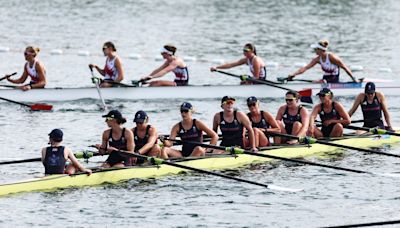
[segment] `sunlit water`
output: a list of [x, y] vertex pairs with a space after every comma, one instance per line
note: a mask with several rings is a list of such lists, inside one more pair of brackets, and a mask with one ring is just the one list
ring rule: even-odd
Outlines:
[[[128, 82], [147, 74], [162, 63], [154, 60], [163, 44], [172, 42], [178, 46], [178, 55], [196, 57], [198, 61], [189, 63], [192, 84], [235, 84], [238, 80], [208, 72], [215, 59], [233, 60], [241, 57], [241, 48], [245, 42], [254, 42], [258, 52], [266, 61], [280, 63], [278, 68], [269, 70], [270, 79], [286, 75], [296, 69], [295, 64], [309, 61], [313, 55], [308, 48], [311, 43], [323, 37], [330, 39], [332, 51], [338, 53], [348, 65], [361, 65], [366, 71], [354, 73], [358, 77], [395, 79], [399, 70], [399, 16], [400, 4], [396, 1], [149, 1], [20, 1], [12, 0], [0, 4], [0, 47], [10, 47], [10, 52], [0, 53], [0, 72], [7, 73], [21, 70], [24, 63], [22, 52], [27, 44], [37, 44], [43, 49], [39, 56], [46, 66], [49, 80], [49, 87], [62, 86], [91, 85], [87, 64], [91, 62], [101, 65], [105, 62], [100, 52], [103, 42], [110, 40], [114, 41], [123, 60]], [[146, 181], [134, 180], [121, 184], [63, 190], [50, 193], [29, 193], [0, 198], [0, 227], [18, 226], [86, 227], [117, 226], [172, 227], [312, 227], [394, 219], [399, 217], [399, 179], [347, 173], [314, 167], [277, 162], [238, 170], [234, 172], [239, 177], [277, 185], [305, 189], [299, 193], [272, 192], [259, 187], [196, 174], [181, 175]], [[101, 133], [106, 127], [95, 99], [60, 103], [55, 102], [53, 113], [32, 112], [8, 103], [0, 103], [1, 159], [6, 160], [37, 157], [41, 148], [47, 145], [49, 131], [53, 128], [63, 128], [65, 135], [65, 143], [75, 151], [86, 149], [88, 145], [100, 142]], [[170, 127], [179, 120], [179, 105], [183, 100], [138, 101], [132, 100], [110, 101], [111, 106], [120, 109], [129, 120], [125, 127], [133, 127], [132, 119], [135, 112], [140, 109], [147, 110], [151, 122], [162, 133], [169, 133]], [[342, 157], [308, 158], [314, 161], [376, 172], [399, 172], [397, 159], [347, 151]], [[25, 179], [42, 174], [44, 168], [38, 163], [0, 166], [1, 182]], [[220, 111], [218, 99], [191, 101], [197, 110], [195, 117], [211, 125], [213, 114]], [[282, 100], [263, 98], [261, 106], [275, 115]], [[389, 97], [388, 101], [394, 125], [399, 121], [398, 97]], [[317, 78], [321, 74], [318, 68], [301, 77]], [[352, 98], [340, 98], [347, 110], [352, 105]], [[395, 145], [384, 149], [392, 153], [400, 154], [399, 146]], [[246, 110], [245, 99], [239, 99], [237, 105], [240, 110]], [[63, 49], [64, 55], [50, 55], [52, 49]], [[231, 72], [247, 73], [247, 67], [239, 67]], [[89, 51], [92, 56], [77, 56], [78, 51]], [[101, 158], [92, 159], [88, 166], [98, 165]], [[130, 54], [141, 54], [140, 60], [128, 58]], [[393, 73], [383, 72], [379, 68], [391, 68]], [[361, 118], [360, 112], [353, 119]]]

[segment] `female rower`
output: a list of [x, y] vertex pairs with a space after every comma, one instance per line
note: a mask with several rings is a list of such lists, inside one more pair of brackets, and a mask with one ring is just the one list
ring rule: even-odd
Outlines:
[[351, 71], [338, 56], [331, 52], [327, 52], [329, 41], [324, 39], [315, 44], [311, 45], [317, 55], [317, 56], [313, 58], [309, 64], [299, 69], [295, 72], [291, 74], [289, 74], [288, 78], [289, 82], [291, 79], [292, 81], [295, 76], [303, 73], [314, 66], [319, 63], [324, 73], [323, 79], [317, 82], [338, 83], [339, 81], [340, 68], [344, 69], [354, 82], [357, 82], [353, 76]]
[[[322, 102], [314, 107], [310, 117], [309, 126], [309, 131], [310, 135], [317, 138], [326, 137], [343, 137], [343, 125], [347, 125], [351, 123], [350, 117], [342, 105], [342, 104], [336, 101], [333, 101], [333, 94], [330, 89], [324, 88], [317, 94]], [[314, 122], [317, 116], [319, 114], [322, 124], [321, 130], [314, 126]]]
[[217, 70], [218, 69], [227, 69], [238, 66], [246, 64], [248, 65], [252, 74], [255, 79], [259, 79], [264, 80], [266, 79], [267, 73], [264, 61], [259, 57], [257, 56], [256, 49], [254, 45], [250, 43], [248, 43], [244, 46], [243, 51], [243, 53], [244, 57], [234, 62], [229, 63], [209, 68], [212, 72]]
[[46, 71], [42, 62], [37, 59], [36, 58], [36, 57], [40, 51], [41, 50], [37, 47], [28, 46], [25, 50], [24, 54], [26, 62], [23, 73], [20, 78], [16, 79], [12, 79], [8, 77], [7, 78], [8, 81], [12, 83], [18, 84], [25, 83], [25, 82], [28, 77], [28, 75], [31, 79], [29, 83], [18, 87], [20, 89], [24, 91], [26, 91], [35, 88], [44, 88], [46, 84]]
[[[252, 96], [247, 99], [247, 105], [250, 111], [247, 115], [252, 124], [252, 126], [254, 133], [256, 147], [264, 147], [269, 145], [269, 141], [268, 137], [265, 133], [272, 132], [281, 132], [277, 122], [271, 113], [267, 111], [260, 110], [259, 105], [259, 101], [256, 97]], [[245, 141], [245, 146], [249, 145], [249, 141], [247, 138]]]
[[[149, 124], [148, 123], [149, 119], [147, 113], [141, 110], [135, 113], [134, 122], [137, 126], [132, 129], [134, 140], [135, 148], [135, 152], [140, 153], [138, 154], [155, 157], [160, 157], [161, 150], [157, 142], [158, 135], [155, 127]], [[142, 163], [145, 161], [139, 158], [136, 163]]]
[[150, 82], [149, 86], [184, 86], [188, 85], [189, 81], [189, 74], [187, 66], [185, 62], [179, 57], [175, 55], [177, 48], [170, 44], [166, 44], [161, 50], [161, 54], [165, 61], [160, 67], [156, 69], [149, 75], [142, 78], [141, 77], [141, 81], [145, 81], [161, 77], [170, 72], [173, 72], [175, 75], [175, 80], [173, 81], [159, 80]]
[[[280, 127], [282, 134], [288, 134], [297, 136], [301, 137], [306, 135], [309, 124], [309, 114], [306, 108], [298, 103], [299, 98], [299, 94], [294, 91], [288, 91], [285, 96], [286, 104], [281, 106], [278, 111], [276, 118]], [[283, 143], [287, 142], [288, 144], [292, 144], [297, 142], [297, 140], [289, 140], [286, 138], [276, 137], [276, 143]]]
[[129, 157], [123, 156], [117, 151], [121, 150], [133, 153], [135, 145], [134, 144], [133, 134], [131, 130], [120, 126], [127, 121], [118, 110], [111, 110], [108, 114], [101, 116], [106, 119], [106, 122], [109, 129], [105, 130], [102, 135], [102, 144], [100, 145], [98, 144], [96, 145], [100, 153], [109, 153], [110, 155], [102, 166], [102, 167], [106, 168], [113, 167], [122, 167], [131, 165], [131, 158]]
[[107, 56], [106, 60], [105, 65], [103, 69], [100, 69], [100, 67], [94, 64], [89, 64], [89, 69], [95, 68], [104, 78], [100, 84], [100, 87], [111, 87], [115, 85], [120, 83], [124, 78], [124, 72], [122, 67], [122, 63], [119, 57], [116, 52], [117, 51], [115, 46], [114, 43], [110, 42], [106, 42], [103, 46], [103, 50], [104, 56]]
[[358, 95], [352, 107], [349, 111], [349, 116], [351, 117], [360, 105], [363, 115], [364, 123], [363, 127], [372, 128], [378, 128], [385, 129], [385, 127], [382, 118], [382, 112], [383, 112], [387, 126], [387, 130], [393, 130], [392, 128], [390, 114], [389, 114], [385, 97], [383, 93], [375, 91], [375, 84], [372, 82], [368, 82], [365, 86], [365, 92]]
[[212, 130], [208, 127], [202, 121], [192, 118], [192, 114], [194, 111], [193, 107], [189, 102], [184, 102], [180, 107], [182, 121], [174, 125], [171, 131], [169, 139], [173, 140], [177, 137], [179, 137], [183, 143], [181, 151], [172, 148], [170, 147], [174, 144], [170, 141], [164, 139], [164, 147], [162, 150], [162, 158], [174, 157], [203, 156], [205, 155], [206, 151], [211, 151], [199, 146], [188, 143], [183, 142], [188, 141], [202, 143], [203, 139], [203, 131], [211, 138], [210, 145], [216, 145], [218, 139], [218, 135]]
[[234, 109], [235, 98], [227, 96], [224, 96], [221, 101], [221, 107], [224, 111], [219, 112], [214, 115], [213, 124], [213, 129], [216, 133], [219, 127], [221, 131], [222, 135], [222, 141], [220, 145], [227, 147], [236, 146], [244, 148], [245, 135], [244, 134], [244, 128], [247, 129], [249, 138], [249, 146], [253, 151], [257, 151], [255, 140], [254, 131], [252, 127], [249, 119], [245, 113], [238, 111]]
[[[83, 165], [79, 163], [75, 156], [69, 148], [61, 145], [63, 138], [63, 132], [59, 129], [53, 129], [49, 135], [49, 142], [50, 146], [43, 148], [41, 152], [42, 156], [41, 160], [45, 168], [45, 175], [52, 174], [68, 174], [70, 175], [76, 173], [77, 170], [83, 172], [87, 173], [89, 175], [93, 172], [89, 169], [86, 169]], [[66, 164], [69, 160], [72, 164]]]

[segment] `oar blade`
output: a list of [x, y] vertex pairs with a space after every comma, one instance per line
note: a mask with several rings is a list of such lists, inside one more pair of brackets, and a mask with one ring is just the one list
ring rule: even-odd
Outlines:
[[300, 96], [300, 100], [301, 102], [313, 104], [312, 95], [312, 89], [306, 89], [304, 90], [298, 91], [298, 92]]
[[52, 105], [46, 104], [32, 104], [34, 105], [30, 105], [31, 110], [34, 111], [51, 111], [53, 107]]

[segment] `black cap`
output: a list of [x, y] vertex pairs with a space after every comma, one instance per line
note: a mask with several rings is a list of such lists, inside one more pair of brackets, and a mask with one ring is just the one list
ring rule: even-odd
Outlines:
[[333, 95], [332, 91], [328, 88], [322, 88], [318, 94], [317, 92], [317, 97], [319, 95], [323, 95], [332, 94]]
[[225, 96], [221, 99], [221, 103], [225, 103], [223, 102], [230, 100], [235, 101], [235, 98], [229, 96]]
[[180, 107], [180, 110], [193, 110], [193, 107], [191, 103], [187, 102], [183, 102]]
[[139, 123], [144, 123], [148, 118], [148, 117], [147, 113], [141, 110], [137, 112], [136, 113], [134, 118], [134, 122]]
[[375, 91], [375, 84], [372, 82], [368, 82], [365, 86], [365, 93], [374, 93]]
[[247, 104], [250, 105], [248, 104], [253, 104], [258, 102], [258, 99], [254, 96], [252, 96], [247, 99]]
[[51, 139], [59, 141], [62, 141], [63, 137], [63, 133], [62, 130], [58, 129], [54, 129], [48, 134]]
[[121, 116], [123, 115], [117, 110], [112, 110], [107, 114], [102, 116], [102, 117], [107, 118], [111, 118], [120, 120], [125, 119]]

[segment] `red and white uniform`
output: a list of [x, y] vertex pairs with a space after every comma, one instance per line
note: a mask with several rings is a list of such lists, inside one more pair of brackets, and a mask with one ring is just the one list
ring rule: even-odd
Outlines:
[[325, 63], [322, 59], [322, 55], [319, 60], [321, 67], [321, 68], [324, 72], [324, 75], [328, 76], [335, 76], [339, 75], [339, 67], [335, 64], [331, 63], [329, 57], [329, 53], [327, 53], [326, 56]]
[[104, 69], [105, 76], [104, 74], [104, 80], [109, 81], [114, 81], [118, 78], [119, 74], [119, 73], [115, 65], [115, 61], [117, 57], [115, 57], [112, 59], [110, 59], [107, 57]]
[[30, 84], [34, 84], [39, 82], [39, 76], [36, 70], [36, 65], [37, 61], [35, 60], [31, 68], [29, 65], [29, 62], [27, 62], [25, 67], [29, 76], [31, 79]]
[[[264, 80], [266, 79], [267, 73], [265, 65], [263, 66], [261, 66], [259, 73], [259, 79]], [[253, 76], [254, 76], [254, 68], [253, 61], [255, 57], [254, 55], [251, 59], [247, 59], [247, 65], [248, 65]]]
[[172, 72], [176, 75], [175, 76], [174, 82], [178, 85], [176, 86], [181, 86], [188, 85], [189, 80], [189, 76], [188, 69], [185, 65], [185, 67], [181, 67], [177, 66]]

